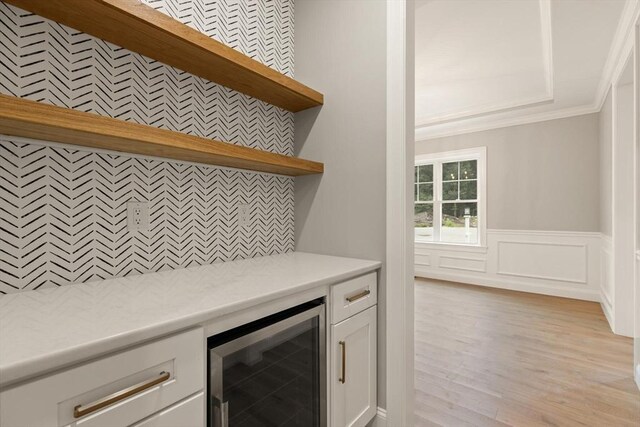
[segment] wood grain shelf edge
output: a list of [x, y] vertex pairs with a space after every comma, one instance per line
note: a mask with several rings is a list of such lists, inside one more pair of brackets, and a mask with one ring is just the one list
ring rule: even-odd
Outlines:
[[0, 94], [0, 134], [24, 137], [102, 149], [227, 167], [292, 176], [296, 176], [323, 173], [325, 167], [322, 163], [274, 153], [173, 131], [111, 118]]
[[322, 105], [324, 101], [323, 95], [299, 82], [164, 14], [137, 0], [6, 0], [12, 5], [76, 29], [148, 57], [290, 111], [295, 112]]

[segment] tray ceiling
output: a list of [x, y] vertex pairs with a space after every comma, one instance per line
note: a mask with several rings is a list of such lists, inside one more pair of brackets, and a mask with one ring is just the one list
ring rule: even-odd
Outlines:
[[450, 134], [510, 122], [559, 111], [595, 110], [601, 78], [626, 1], [619, 0], [416, 0], [416, 138], [423, 139]]

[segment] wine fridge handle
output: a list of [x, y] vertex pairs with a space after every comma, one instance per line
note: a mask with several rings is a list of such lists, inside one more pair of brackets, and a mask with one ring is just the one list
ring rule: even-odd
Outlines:
[[228, 403], [229, 402], [222, 402], [221, 404], [221, 408], [220, 412], [221, 416], [221, 421], [220, 425], [223, 427], [228, 427], [229, 425]]
[[217, 411], [213, 410], [210, 412], [210, 416], [213, 423], [213, 427], [228, 427], [229, 423], [228, 402], [226, 401], [221, 401], [218, 397], [212, 396], [212, 403], [213, 401], [212, 410], [214, 407]]

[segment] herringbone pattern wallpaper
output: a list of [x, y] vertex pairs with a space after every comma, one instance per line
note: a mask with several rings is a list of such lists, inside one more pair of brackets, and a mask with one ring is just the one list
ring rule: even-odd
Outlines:
[[[161, 270], [293, 251], [293, 182], [291, 178], [140, 158], [91, 152], [25, 143], [23, 139], [2, 137], [0, 141], [0, 244], [0, 292], [5, 293]], [[150, 223], [148, 231], [128, 232], [126, 222], [126, 202], [133, 199], [148, 202]], [[252, 225], [242, 228], [237, 225], [237, 205], [246, 202], [251, 206]]]
[[[0, 2], [0, 91], [15, 96], [121, 119], [243, 145], [288, 155], [293, 155], [293, 114], [266, 103], [157, 62], [75, 30]], [[293, 16], [293, 0], [169, 0], [147, 1], [193, 27], [203, 25], [208, 34], [278, 70], [292, 75], [293, 71]], [[275, 35], [291, 33], [286, 37]]]
[[[113, 155], [47, 145], [30, 140], [0, 136], [0, 293], [4, 293], [292, 251], [294, 244], [293, 179], [122, 155]], [[293, 152], [293, 114], [0, 2], [0, 89], [2, 93], [211, 138], [289, 155]], [[286, 74], [293, 75], [293, 0], [144, 0], [148, 4]], [[126, 202], [133, 199], [149, 202], [150, 230], [130, 233], [126, 228]], [[245, 229], [237, 226], [237, 205], [248, 202], [251, 212], [251, 225]]]
[[288, 76], [293, 77], [294, 28], [293, 21], [294, 17], [293, 0], [181, 0], [143, 0], [143, 2], [197, 30], [240, 51]]

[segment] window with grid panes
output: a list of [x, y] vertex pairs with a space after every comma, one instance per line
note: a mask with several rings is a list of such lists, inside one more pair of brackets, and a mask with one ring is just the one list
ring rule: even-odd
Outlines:
[[414, 208], [414, 226], [416, 230], [416, 234], [420, 234], [421, 238], [425, 240], [433, 241], [433, 196], [434, 192], [433, 185], [433, 164], [419, 165], [415, 167], [415, 173], [414, 196], [415, 201]]
[[476, 156], [465, 158], [454, 152], [451, 159], [447, 159], [446, 155], [440, 156], [434, 156], [433, 160], [421, 159], [415, 166], [414, 203], [414, 225], [416, 241], [429, 242], [476, 245], [480, 243], [479, 228], [480, 209], [479, 162], [484, 160], [480, 157]]

